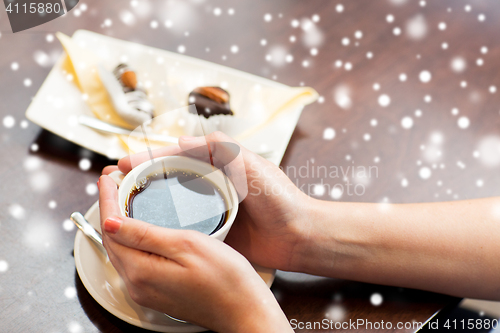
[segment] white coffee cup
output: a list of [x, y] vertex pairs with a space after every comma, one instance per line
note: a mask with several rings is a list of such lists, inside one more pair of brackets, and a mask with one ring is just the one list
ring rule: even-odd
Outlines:
[[225, 201], [227, 210], [224, 225], [210, 236], [222, 241], [225, 239], [236, 217], [238, 209], [238, 195], [234, 186], [230, 179], [220, 170], [205, 162], [193, 158], [181, 156], [166, 156], [147, 161], [134, 168], [126, 175], [117, 170], [108, 175], [116, 182], [119, 187], [118, 192], [118, 202], [122, 215], [127, 216], [126, 211], [127, 204], [130, 193], [135, 189], [138, 184], [137, 182], [146, 175], [150, 175], [156, 172], [163, 172], [162, 169], [173, 169], [186, 171], [190, 171], [197, 174], [203, 175], [205, 179], [209, 181], [218, 188]]

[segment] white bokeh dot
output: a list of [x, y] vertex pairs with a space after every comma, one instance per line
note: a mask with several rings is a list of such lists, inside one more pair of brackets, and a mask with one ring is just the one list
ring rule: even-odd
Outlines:
[[272, 15], [268, 13], [267, 12], [264, 16], [264, 21], [269, 22], [272, 20]]
[[87, 183], [85, 190], [87, 194], [92, 196], [93, 195], [97, 194], [98, 190], [97, 185], [93, 183], [89, 183], [88, 185]]
[[438, 29], [441, 30], [445, 30], [447, 26], [446, 23], [442, 22], [441, 21], [438, 25]]
[[409, 184], [408, 180], [405, 178], [404, 177], [401, 181], [401, 186], [403, 187], [407, 187]]
[[76, 288], [71, 286], [70, 287], [66, 287], [64, 291], [64, 295], [69, 299], [72, 299], [76, 297], [77, 293]]
[[68, 324], [68, 331], [71, 333], [83, 333], [84, 331], [82, 325], [75, 321], [73, 321]]
[[343, 189], [339, 186], [334, 186], [331, 191], [330, 196], [333, 198], [331, 199], [337, 200], [341, 198], [343, 194]]
[[402, 82], [405, 82], [407, 79], [407, 75], [405, 73], [401, 73], [399, 76], [399, 80]]
[[466, 68], [466, 62], [464, 58], [457, 56], [458, 57], [454, 57], [451, 61], [450, 66], [453, 71], [457, 73], [463, 72]]
[[330, 127], [329, 127], [325, 129], [323, 133], [323, 139], [326, 140], [331, 140], [335, 137], [335, 133], [336, 134], [334, 129]]
[[13, 71], [17, 71], [19, 68], [19, 64], [17, 62], [13, 62], [12, 64], [11, 62], [11, 68]]
[[51, 209], [55, 209], [57, 206], [57, 202], [53, 200], [51, 200], [50, 202], [49, 200], [48, 207]]
[[239, 52], [239, 47], [236, 45], [232, 45], [230, 49], [231, 52], [235, 54]]
[[8, 262], [4, 260], [0, 260], [0, 272], [2, 273], [7, 271], [9, 267]]
[[391, 100], [389, 96], [385, 94], [381, 95], [380, 95], [378, 99], [378, 102], [380, 106], [385, 107], [389, 106], [391, 102]]
[[383, 298], [381, 294], [379, 293], [373, 293], [370, 297], [370, 301], [373, 306], [380, 306], [382, 304], [383, 300]]
[[219, 7], [215, 7], [217, 8], [214, 8], [213, 13], [215, 16], [220, 16], [222, 12], [222, 11]]
[[386, 20], [389, 24], [390, 23], [394, 22], [394, 16], [391, 14], [390, 14], [386, 16]]
[[23, 83], [25, 87], [30, 87], [32, 84], [32, 80], [29, 78], [25, 78], [27, 79], [24, 79]]
[[186, 49], [184, 45], [179, 45], [177, 49], [177, 50], [179, 53], [183, 53], [187, 50]]
[[12, 116], [8, 115], [3, 118], [3, 126], [6, 128], [12, 128], [15, 124], [15, 118]]
[[426, 70], [422, 71], [421, 71], [419, 75], [419, 78], [421, 82], [426, 83], [430, 82], [432, 76], [430, 72]]
[[406, 129], [409, 129], [413, 127], [413, 123], [414, 123], [412, 118], [407, 116], [407, 117], [402, 118], [401, 122], [401, 126]]
[[86, 171], [90, 169], [91, 167], [91, 162], [90, 160], [86, 158], [82, 158], [79, 162], [79, 168], [84, 171]]
[[74, 230], [75, 226], [73, 222], [71, 220], [67, 219], [63, 221], [62, 225], [64, 230], [66, 231], [70, 231]]
[[313, 187], [313, 195], [318, 196], [323, 196], [325, 192], [325, 186], [322, 184], [315, 184]]
[[489, 92], [493, 94], [494, 92], [495, 94], [497, 90], [496, 86], [490, 86], [489, 88]]
[[427, 179], [431, 177], [432, 173], [431, 169], [427, 167], [422, 167], [419, 171], [419, 176], [423, 179]]
[[470, 122], [469, 118], [463, 116], [459, 118], [457, 122], [459, 128], [464, 129], [468, 128], [470, 124]]
[[341, 4], [337, 4], [336, 6], [336, 10], [339, 14], [340, 13], [344, 11], [344, 6]]

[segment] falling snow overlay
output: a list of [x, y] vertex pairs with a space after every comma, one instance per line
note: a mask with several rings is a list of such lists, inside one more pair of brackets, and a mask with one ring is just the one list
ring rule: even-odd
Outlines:
[[[96, 304], [91, 302], [75, 271], [74, 242], [78, 230], [69, 218], [70, 213], [77, 210], [83, 213], [98, 200], [99, 190], [96, 182], [103, 168], [117, 162], [65, 140], [77, 136], [78, 118], [72, 111], [87, 105], [92, 96], [78, 92], [77, 77], [69, 72], [61, 72], [59, 79], [80, 98], [68, 99], [63, 88], [45, 97], [47, 110], [64, 110], [65, 134], [60, 137], [32, 122], [26, 112], [54, 66], [61, 60], [62, 48], [56, 35], [59, 30], [71, 35], [80, 29], [88, 29], [99, 34], [172, 52], [178, 55], [210, 62], [293, 87], [312, 87], [320, 93], [317, 102], [303, 108], [281, 163], [282, 167], [335, 167], [342, 173], [338, 177], [318, 175], [290, 178], [316, 200], [376, 203], [376, 213], [387, 214], [394, 203], [433, 202], [500, 196], [500, 73], [498, 33], [500, 29], [500, 11], [493, 0], [460, 1], [454, 0], [317, 1], [313, 3], [288, 1], [166, 0], [80, 1], [77, 6], [63, 17], [20, 34], [11, 34], [5, 12], [0, 12], [0, 101], [0, 150], [3, 156], [0, 172], [2, 186], [0, 227], [3, 237], [0, 250], [0, 331], [94, 332], [115, 329], [112, 322], [88, 315]], [[379, 315], [399, 312], [410, 320], [420, 320], [426, 313], [419, 294], [390, 287], [363, 285], [351, 281], [317, 280], [328, 286], [319, 308], [315, 294], [303, 300], [302, 281], [314, 278], [307, 275], [292, 276], [280, 270], [272, 291], [285, 309], [289, 305], [290, 291], [282, 286], [292, 283], [300, 300], [291, 313], [312, 312], [316, 318], [341, 321], [358, 316], [358, 309]], [[242, 103], [252, 103], [262, 96], [240, 94], [225, 73], [186, 74], [186, 82], [174, 82], [177, 90], [171, 91], [172, 72], [184, 70], [159, 53], [147, 54], [148, 63], [134, 63], [133, 51], [117, 52], [102, 45], [96, 52], [109, 68], [123, 61], [138, 69], [145, 88], [155, 96], [185, 95], [184, 91], [205, 84], [228, 89], [235, 114]], [[260, 133], [252, 149], [265, 151], [275, 146]], [[436, 305], [445, 298], [430, 294], [425, 300]], [[372, 168], [372, 175], [356, 174], [360, 167]], [[491, 214], [500, 220], [500, 206], [491, 207]], [[401, 303], [419, 311], [401, 311]], [[109, 156], [118, 157], [117, 149], [110, 147]], [[163, 76], [160, 83], [153, 80], [155, 72]], [[183, 97], [175, 101], [184, 105], [188, 99]], [[84, 112], [92, 116], [92, 110], [86, 106]]]

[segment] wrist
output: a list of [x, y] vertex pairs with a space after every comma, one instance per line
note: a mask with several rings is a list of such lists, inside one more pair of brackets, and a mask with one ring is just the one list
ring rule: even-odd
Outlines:
[[336, 256], [336, 253], [339, 249], [339, 244], [344, 242], [337, 238], [339, 227], [335, 225], [337, 221], [342, 221], [342, 217], [337, 216], [344, 211], [338, 207], [337, 203], [320, 200], [308, 197], [301, 210], [303, 216], [296, 228], [296, 245], [293, 252], [293, 260], [290, 266], [290, 271], [314, 274], [318, 274], [317, 270], [323, 265], [330, 265]]
[[323, 206], [326, 202], [308, 196], [304, 194], [304, 198], [302, 198], [300, 207], [296, 207], [298, 215], [291, 227], [293, 236], [293, 241], [294, 245], [291, 253], [289, 265], [283, 270], [298, 272], [306, 272], [307, 270], [308, 263], [315, 259], [311, 257], [314, 246], [317, 240], [318, 234], [317, 230], [318, 226], [323, 220], [320, 213], [324, 210]]
[[252, 292], [252, 298], [245, 298], [245, 302], [241, 304], [235, 312], [234, 316], [233, 325], [225, 330], [221, 330], [221, 332], [241, 333], [268, 332], [293, 332], [287, 319], [273, 295], [266, 285], [265, 288], [260, 292]]

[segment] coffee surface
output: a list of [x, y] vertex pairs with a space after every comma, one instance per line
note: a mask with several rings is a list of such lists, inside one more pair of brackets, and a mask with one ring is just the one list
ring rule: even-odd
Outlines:
[[196, 230], [209, 235], [220, 229], [225, 222], [227, 206], [220, 189], [203, 176], [193, 172], [184, 170], [172, 169], [153, 174], [139, 180], [136, 188], [130, 192], [127, 202], [126, 210], [127, 216], [159, 226], [175, 229], [185, 229]]

